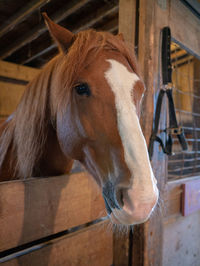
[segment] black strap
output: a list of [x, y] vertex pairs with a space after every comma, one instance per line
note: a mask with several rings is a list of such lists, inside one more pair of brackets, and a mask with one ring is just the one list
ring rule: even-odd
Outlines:
[[157, 103], [156, 106], [155, 116], [154, 125], [150, 139], [149, 146], [149, 157], [152, 158], [153, 152], [154, 141], [158, 141], [160, 144], [163, 150], [164, 150], [164, 146], [161, 139], [158, 137], [157, 136], [158, 129], [160, 117], [162, 102], [163, 97], [165, 92], [164, 90], [160, 90], [158, 97]]
[[[185, 139], [184, 133], [182, 128], [178, 126], [174, 105], [172, 94], [172, 89], [161, 89], [158, 96], [156, 107], [154, 125], [151, 136], [149, 146], [149, 154], [150, 158], [152, 158], [153, 152], [154, 141], [160, 142], [159, 143], [164, 153], [168, 155], [172, 155], [172, 150], [173, 142], [172, 135], [177, 135], [179, 141], [181, 145], [183, 150], [187, 150], [187, 143]], [[165, 145], [164, 144], [161, 138], [157, 136], [160, 117], [163, 98], [163, 97], [166, 92], [168, 100], [169, 120], [169, 127], [164, 130], [164, 131], [167, 135], [167, 139]]]
[[[172, 148], [173, 142], [172, 135], [177, 135], [179, 141], [181, 145], [183, 150], [187, 150], [187, 143], [182, 128], [178, 126], [172, 94], [172, 88], [168, 85], [171, 83], [172, 69], [171, 64], [170, 53], [171, 35], [169, 27], [165, 27], [162, 32], [162, 73], [163, 85], [164, 89], [161, 89], [158, 96], [156, 107], [154, 123], [149, 145], [149, 155], [151, 160], [153, 152], [154, 141], [158, 141], [164, 153], [168, 155], [172, 155]], [[169, 120], [169, 127], [163, 131], [167, 134], [167, 138], [165, 146], [161, 138], [157, 136], [162, 105], [163, 97], [166, 92], [168, 100]]]
[[171, 57], [171, 50], [170, 52], [171, 46], [171, 35], [170, 28], [168, 27], [164, 27], [162, 31], [162, 80], [164, 85], [168, 85], [167, 84], [172, 82], [172, 74]]
[[168, 132], [169, 130], [171, 131], [167, 133], [169, 134], [173, 134], [177, 135], [178, 138], [183, 150], [187, 150], [187, 144], [184, 133], [182, 127], [179, 127], [177, 122], [175, 110], [173, 98], [172, 93], [172, 89], [167, 89], [166, 91], [168, 99], [169, 108], [169, 120], [170, 118], [169, 124], [170, 126]]

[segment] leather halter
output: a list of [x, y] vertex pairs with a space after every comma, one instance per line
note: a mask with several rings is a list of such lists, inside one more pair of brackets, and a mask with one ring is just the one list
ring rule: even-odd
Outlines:
[[[182, 127], [178, 125], [175, 110], [172, 92], [172, 70], [170, 54], [171, 35], [169, 26], [162, 29], [162, 75], [163, 85], [159, 92], [159, 93], [156, 105], [155, 118], [149, 145], [149, 154], [150, 160], [153, 155], [154, 141], [158, 141], [164, 153], [168, 155], [172, 155], [172, 150], [173, 142], [172, 135], [176, 135], [183, 150], [187, 150], [187, 144]], [[164, 144], [161, 138], [157, 136], [162, 105], [163, 97], [166, 93], [168, 101], [169, 123], [169, 127], [162, 131], [167, 135], [166, 143]]]

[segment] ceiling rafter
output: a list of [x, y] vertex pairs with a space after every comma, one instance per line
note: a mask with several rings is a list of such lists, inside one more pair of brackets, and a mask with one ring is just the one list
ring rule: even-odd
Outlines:
[[[103, 11], [96, 17], [91, 20], [89, 20], [86, 22], [85, 22], [83, 26], [82, 26], [77, 27], [71, 30], [75, 33], [76, 33], [80, 31], [86, 30], [86, 29], [94, 27], [95, 23], [96, 24], [108, 16], [112, 15], [118, 12], [118, 5], [115, 6], [106, 11], [105, 10]], [[55, 45], [57, 44], [53, 43], [51, 45], [39, 52], [33, 55], [25, 60], [20, 63], [22, 64], [26, 64], [49, 52], [57, 46]], [[118, 25], [112, 25], [111, 23], [110, 28], [108, 25], [107, 29], [105, 26], [105, 30], [110, 32], [113, 33], [118, 29]]]
[[4, 22], [4, 23], [0, 28], [0, 37], [7, 33], [14, 28], [20, 23], [26, 19], [29, 15], [50, 1], [51, 0], [34, 0], [30, 2], [24, 7], [22, 8], [10, 18]]
[[[18, 50], [25, 45], [30, 42], [37, 38], [42, 34], [47, 31], [47, 29], [44, 23], [42, 23], [34, 28], [34, 29], [28, 32], [22, 37], [18, 39], [14, 42], [9, 45], [3, 50], [0, 53], [0, 59], [4, 59], [9, 56], [13, 53]], [[71, 6], [69, 9], [69, 4], [68, 4], [61, 9], [63, 10], [60, 10], [54, 14], [53, 13], [52, 19], [57, 23], [65, 19], [71, 15], [76, 12], [87, 4], [88, 3], [93, 1], [91, 0], [83, 0], [79, 1], [71, 1]]]

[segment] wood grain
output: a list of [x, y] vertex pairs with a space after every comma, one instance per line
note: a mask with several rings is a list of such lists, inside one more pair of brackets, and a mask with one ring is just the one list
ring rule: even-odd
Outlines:
[[[180, 1], [170, 1], [170, 9], [168, 15], [169, 23], [168, 23], [171, 29], [171, 31], [172, 37], [189, 49], [192, 53], [196, 55], [200, 58], [200, 26], [199, 19]], [[183, 25], [185, 25], [186, 23], [186, 26], [183, 31]]]
[[120, 0], [119, 3], [119, 33], [123, 33], [123, 34], [125, 41], [126, 41], [132, 44], [134, 48], [135, 42], [135, 32], [136, 14], [136, 0]]
[[29, 67], [25, 66], [19, 65], [12, 63], [0, 60], [0, 76], [5, 77], [12, 78], [25, 81], [29, 81], [33, 79], [40, 71], [39, 69]]
[[12, 113], [13, 113], [17, 106], [25, 89], [25, 86], [23, 85], [13, 84], [4, 82], [0, 82], [0, 116], [8, 116]]
[[103, 199], [97, 186], [88, 174], [81, 172], [83, 173], [73, 174], [69, 176], [63, 176], [47, 178], [30, 179], [19, 181], [4, 182], [0, 183], [0, 251], [12, 248], [34, 240], [48, 236], [56, 233], [94, 220], [101, 217], [105, 213], [104, 210], [105, 209]]
[[[159, 43], [160, 39], [160, 33], [163, 26], [167, 24], [167, 18], [165, 14], [167, 14], [167, 10], [163, 10], [158, 6], [157, 1], [150, 0], [141, 0], [139, 6], [139, 47], [138, 56], [141, 69], [146, 87], [146, 91], [143, 103], [143, 113], [141, 120], [142, 127], [147, 143], [148, 143], [152, 131], [153, 115], [154, 115], [155, 95], [160, 89], [158, 82], [159, 74], [159, 63], [160, 47]], [[136, 265], [162, 265], [162, 251], [163, 235], [162, 212], [157, 208], [154, 213], [146, 223], [138, 227], [138, 234], [135, 234], [135, 238], [139, 246], [133, 245], [133, 262]], [[159, 152], [158, 145], [154, 145], [154, 156], [152, 160], [153, 171], [158, 182], [158, 187], [160, 192], [160, 196], [162, 199], [164, 184], [165, 184], [166, 164], [164, 153]], [[165, 109], [161, 119], [163, 124], [165, 123]]]
[[102, 222], [104, 223], [94, 225], [61, 238], [43, 244], [39, 249], [9, 261], [2, 263], [3, 266], [39, 266], [37, 265], [44, 266], [85, 266], [91, 265], [94, 266], [108, 266], [112, 265], [112, 233], [105, 230], [106, 225], [107, 227], [107, 222]]

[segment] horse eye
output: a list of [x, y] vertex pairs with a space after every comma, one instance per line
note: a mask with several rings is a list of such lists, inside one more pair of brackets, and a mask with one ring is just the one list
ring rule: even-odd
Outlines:
[[77, 94], [82, 96], [83, 95], [88, 96], [88, 98], [91, 94], [91, 92], [88, 84], [86, 83], [82, 83], [76, 86], [75, 87], [76, 92]]

